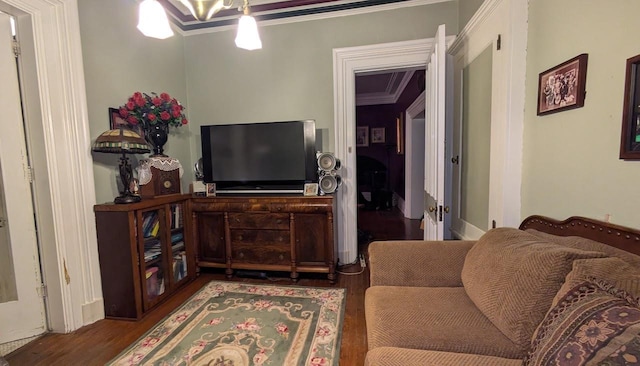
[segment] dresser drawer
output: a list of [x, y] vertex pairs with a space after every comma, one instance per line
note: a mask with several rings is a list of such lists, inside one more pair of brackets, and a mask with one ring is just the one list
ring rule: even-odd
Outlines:
[[235, 243], [232, 248], [232, 263], [276, 264], [285, 265], [291, 265], [291, 249], [289, 245], [257, 245], [242, 243]]
[[229, 213], [229, 227], [232, 229], [265, 229], [288, 230], [290, 225], [289, 214], [284, 213], [280, 214], [268, 213], [270, 214], [262, 213]]
[[257, 245], [270, 245], [272, 244], [279, 245], [277, 244], [290, 245], [290, 231], [286, 230], [252, 230], [234, 229], [230, 231], [231, 246], [238, 244]]

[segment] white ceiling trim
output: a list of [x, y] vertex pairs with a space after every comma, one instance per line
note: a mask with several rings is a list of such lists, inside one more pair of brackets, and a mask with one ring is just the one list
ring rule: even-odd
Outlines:
[[[331, 18], [355, 15], [412, 7], [428, 5], [453, 1], [455, 0], [409, 0], [409, 1], [365, 7], [361, 8], [344, 10], [315, 14], [298, 16], [271, 20], [258, 21], [259, 27], [294, 23], [308, 21], [327, 19]], [[172, 27], [176, 32], [184, 36], [204, 34], [230, 30], [235, 30], [237, 27], [237, 21], [231, 25], [217, 26], [214, 24], [222, 20], [237, 19], [242, 15], [239, 11], [237, 16], [231, 16], [214, 18], [205, 24], [210, 22], [211, 26], [192, 30], [183, 30], [176, 26]], [[254, 13], [253, 15], [258, 17], [262, 14], [276, 13], [277, 11]], [[197, 24], [198, 22], [195, 21], [191, 22], [186, 22], [181, 24], [188, 25]], [[313, 8], [314, 6], [296, 8], [290, 12], [297, 10], [308, 8]], [[169, 15], [175, 22], [181, 22], [170, 14]], [[285, 11], [279, 11], [283, 13], [288, 13]]]
[[402, 80], [394, 92], [392, 93], [393, 84], [399, 73], [394, 73], [387, 85], [386, 92], [381, 92], [360, 94], [356, 95], [356, 106], [380, 105], [385, 104], [395, 104], [398, 100], [414, 74], [416, 70], [412, 70], [405, 72]]

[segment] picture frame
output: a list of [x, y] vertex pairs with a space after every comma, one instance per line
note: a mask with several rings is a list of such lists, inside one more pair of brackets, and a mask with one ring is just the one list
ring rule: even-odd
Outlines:
[[386, 141], [386, 137], [385, 128], [383, 127], [379, 127], [377, 128], [371, 128], [371, 142], [374, 143], [385, 143]]
[[124, 128], [130, 129], [137, 133], [143, 138], [145, 138], [144, 131], [141, 126], [136, 126], [135, 128], [131, 126], [121, 117], [117, 108], [112, 108], [108, 108], [109, 113], [110, 129], [119, 129], [121, 125]]
[[304, 184], [304, 188], [303, 195], [306, 196], [317, 196], [319, 187], [318, 183], [306, 183]]
[[403, 155], [404, 153], [404, 113], [400, 113], [400, 115], [396, 120], [396, 153], [399, 155]]
[[537, 113], [538, 116], [583, 107], [586, 93], [586, 78], [588, 54], [581, 54], [575, 57], [549, 69], [539, 74]]
[[209, 197], [214, 197], [217, 195], [216, 190], [216, 183], [207, 183], [205, 184], [206, 188], [206, 196]]
[[621, 130], [620, 159], [629, 160], [640, 160], [640, 91], [637, 90], [640, 86], [640, 55], [627, 59], [626, 65], [622, 125]]
[[367, 126], [359, 126], [357, 127], [356, 128], [356, 147], [365, 147], [369, 146], [369, 127]]

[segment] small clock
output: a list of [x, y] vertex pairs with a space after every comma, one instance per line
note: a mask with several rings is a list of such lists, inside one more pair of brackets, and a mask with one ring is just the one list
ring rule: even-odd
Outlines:
[[142, 197], [145, 198], [171, 194], [177, 194], [181, 193], [181, 187], [180, 183], [179, 170], [177, 169], [170, 171], [166, 171], [160, 170], [154, 167], [150, 167], [152, 177], [150, 182], [141, 186], [140, 192]]

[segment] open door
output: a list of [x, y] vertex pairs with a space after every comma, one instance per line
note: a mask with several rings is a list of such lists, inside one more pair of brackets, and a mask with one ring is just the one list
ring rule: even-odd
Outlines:
[[0, 79], [4, 83], [0, 89], [0, 108], [3, 112], [0, 123], [3, 132], [0, 136], [0, 206], [0, 263], [2, 278], [0, 282], [0, 344], [27, 338], [44, 333], [46, 329], [44, 302], [41, 292], [42, 285], [31, 192], [26, 144], [22, 116], [20, 95], [15, 58], [12, 46], [12, 37], [9, 16], [0, 12]]
[[452, 103], [449, 95], [452, 78], [451, 69], [448, 65], [451, 61], [446, 52], [445, 25], [440, 25], [436, 33], [434, 46], [428, 61], [426, 71], [426, 90], [425, 137], [425, 174], [424, 185], [425, 193], [424, 240], [442, 240], [451, 238], [449, 212], [451, 185], [451, 165], [444, 161], [448, 155], [445, 150], [450, 147], [452, 130], [451, 123], [447, 123], [447, 118], [451, 118]]

